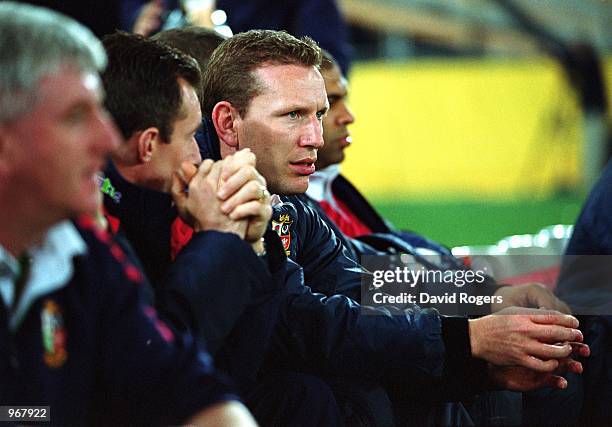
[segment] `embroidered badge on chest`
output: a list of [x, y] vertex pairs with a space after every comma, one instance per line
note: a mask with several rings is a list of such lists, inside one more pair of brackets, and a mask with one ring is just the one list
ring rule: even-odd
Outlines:
[[51, 368], [59, 368], [64, 365], [68, 355], [67, 354], [66, 345], [67, 335], [61, 310], [58, 304], [52, 300], [48, 299], [43, 304], [43, 308], [41, 312], [41, 326], [44, 354], [43, 358], [46, 364]]
[[290, 256], [290, 250], [291, 238], [290, 227], [293, 222], [289, 214], [283, 214], [279, 216], [278, 220], [274, 219], [272, 221], [272, 228], [279, 236], [282, 242], [285, 251], [287, 256]]
[[99, 188], [101, 192], [111, 198], [114, 202], [118, 204], [121, 200], [122, 194], [116, 190], [109, 179], [99, 175], [95, 176]]

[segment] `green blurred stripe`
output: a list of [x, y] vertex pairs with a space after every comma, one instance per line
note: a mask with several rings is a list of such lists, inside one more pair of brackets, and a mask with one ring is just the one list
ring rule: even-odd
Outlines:
[[580, 211], [584, 198], [569, 196], [535, 200], [508, 200], [504, 201], [472, 200], [399, 200], [381, 199], [371, 200], [379, 211], [399, 228], [412, 230], [449, 246], [491, 244], [508, 235], [534, 233], [549, 225], [556, 224], [573, 224]]

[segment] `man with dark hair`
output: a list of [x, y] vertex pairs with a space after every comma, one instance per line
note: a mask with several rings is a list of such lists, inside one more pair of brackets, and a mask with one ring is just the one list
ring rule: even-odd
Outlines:
[[[285, 258], [277, 236], [271, 231], [264, 237], [271, 210], [264, 179], [255, 171], [255, 156], [246, 149], [219, 162], [205, 161], [196, 169], [200, 159], [194, 135], [201, 122], [200, 103], [196, 92], [199, 85], [199, 70], [194, 59], [158, 41], [127, 33], [117, 33], [103, 39], [109, 58], [109, 66], [103, 75], [110, 112], [122, 126], [127, 143], [112, 155], [113, 163], [106, 168], [106, 178], [113, 189], [113, 197], [106, 193], [105, 204], [111, 223], [119, 224], [152, 278], [160, 311], [181, 328], [187, 329], [208, 346], [216, 361], [216, 365], [235, 380], [259, 422], [266, 425], [305, 425], [309, 422], [337, 424], [338, 408], [328, 386], [313, 376], [292, 372], [279, 372], [261, 377], [258, 370], [264, 361], [276, 320], [283, 285]], [[191, 226], [188, 244], [178, 250], [173, 239], [187, 225]], [[150, 102], [166, 109], [163, 115]], [[221, 191], [226, 191], [225, 197], [218, 196]]]
[[[159, 60], [153, 56], [151, 52], [143, 51], [143, 46], [148, 46], [152, 51], [156, 44], [129, 44], [124, 42], [131, 39], [121, 36], [128, 33], [117, 33], [104, 38], [105, 49], [116, 52], [116, 60], [110, 63], [103, 75], [104, 79], [113, 81], [112, 96], [107, 96], [105, 103], [107, 107], [117, 112], [115, 121], [124, 136], [129, 137], [137, 130], [149, 128], [152, 123], [157, 125], [158, 136], [160, 141], [169, 145], [174, 122], [178, 118], [184, 118], [187, 111], [183, 104], [184, 97], [198, 97], [201, 75], [198, 64], [191, 58], [177, 51], [169, 52], [159, 47], [156, 52], [162, 55], [168, 55], [167, 60]], [[191, 130], [195, 131], [199, 125], [195, 124]], [[126, 68], [131, 70], [130, 75], [125, 72]], [[162, 104], [159, 99], [165, 99]], [[196, 122], [192, 119], [191, 124]]]
[[[143, 37], [126, 33], [117, 33], [104, 38], [104, 45], [110, 56], [109, 65], [102, 76], [107, 92], [106, 105], [115, 119], [127, 142], [112, 154], [113, 164], [109, 166], [109, 173], [116, 179], [123, 179], [144, 188], [163, 193], [170, 193], [177, 180], [183, 161], [198, 165], [201, 160], [194, 137], [201, 124], [201, 115], [198, 95], [200, 87], [200, 70], [194, 59], [161, 43], [147, 40]], [[263, 252], [261, 239], [269, 209], [263, 202], [249, 205], [250, 210], [242, 213], [243, 218], [213, 218], [205, 220], [222, 225], [221, 231], [231, 231], [246, 238], [256, 251]], [[138, 242], [135, 248], [156, 285], [166, 271], [160, 271], [165, 254], [145, 242]], [[246, 196], [261, 199], [262, 193], [266, 197], [265, 182], [250, 165], [252, 159], [246, 161], [242, 182], [233, 185], [238, 189], [245, 185]], [[135, 201], [125, 199], [106, 204], [111, 216], [116, 209], [132, 209], [123, 207]], [[252, 215], [250, 230], [236, 221]], [[187, 185], [192, 174], [185, 170], [180, 177]], [[229, 179], [230, 162], [226, 162], [223, 179]], [[124, 223], [124, 230], [129, 237], [132, 230], [130, 224]], [[237, 171], [243, 166], [239, 160], [233, 166]], [[204, 231], [209, 224], [196, 224]], [[207, 164], [212, 171], [218, 167]], [[251, 200], [247, 198], [236, 204]], [[215, 211], [210, 209], [211, 217]], [[190, 197], [180, 197], [186, 200]]]
[[[164, 44], [130, 33], [116, 33], [105, 38], [104, 43], [110, 62], [102, 76], [107, 92], [106, 105], [123, 132], [126, 142], [112, 154], [112, 162], [107, 166], [105, 179], [114, 191], [105, 193], [105, 207], [111, 223], [120, 226], [139, 256], [157, 291], [165, 293], [158, 303], [168, 305], [171, 299], [163, 285], [171, 260], [171, 228], [162, 226], [170, 219], [175, 219], [178, 212], [198, 232], [192, 246], [198, 241], [200, 249], [192, 252], [211, 258], [210, 251], [223, 248], [216, 259], [216, 269], [208, 272], [212, 287], [216, 276], [231, 266], [236, 255], [243, 256], [244, 268], [235, 270], [237, 277], [226, 277], [224, 288], [227, 294], [233, 283], [242, 291], [251, 284], [247, 271], [264, 283], [273, 282], [256, 254], [264, 251], [262, 237], [270, 214], [264, 180], [254, 169], [254, 156], [247, 150], [216, 164], [209, 160], [196, 170], [195, 166], [201, 162], [194, 136], [202, 121], [197, 91], [200, 85], [200, 70], [194, 59]], [[217, 186], [228, 190], [234, 197], [227, 200], [234, 208], [225, 213], [221, 209], [221, 201], [214, 196]], [[207, 311], [198, 306], [197, 316], [208, 316]], [[189, 297], [182, 304], [193, 303]], [[201, 327], [210, 327], [207, 322], [202, 322]]]
[[[143, 276], [127, 261], [123, 252], [106, 235], [95, 229], [84, 215], [95, 211], [99, 202], [96, 175], [107, 155], [119, 145], [119, 134], [102, 106], [103, 91], [98, 74], [107, 60], [101, 44], [86, 28], [64, 16], [45, 9], [4, 1], [0, 5], [0, 169], [0, 287], [0, 402], [18, 409], [26, 405], [44, 405], [49, 407], [36, 413], [57, 425], [163, 425], [183, 423], [202, 425], [254, 425], [253, 420], [225, 380], [214, 373], [208, 355], [201, 353], [188, 336], [177, 334], [156, 318], [155, 311], [142, 301]], [[41, 418], [24, 419], [22, 414], [15, 422], [46, 421]]]

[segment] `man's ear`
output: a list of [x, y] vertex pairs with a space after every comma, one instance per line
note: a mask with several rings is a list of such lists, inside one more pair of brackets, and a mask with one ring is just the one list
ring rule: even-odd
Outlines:
[[138, 158], [138, 163], [147, 163], [152, 159], [155, 148], [155, 144], [159, 142], [159, 130], [155, 127], [151, 127], [142, 131], [138, 136], [137, 142]]
[[221, 152], [223, 152], [225, 148], [232, 148], [234, 151], [238, 149], [239, 142], [236, 127], [236, 121], [239, 120], [239, 113], [228, 101], [220, 101], [214, 107], [212, 113], [212, 121], [219, 139]]

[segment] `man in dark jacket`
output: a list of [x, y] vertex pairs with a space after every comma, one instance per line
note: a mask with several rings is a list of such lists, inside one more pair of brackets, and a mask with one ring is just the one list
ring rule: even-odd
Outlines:
[[142, 300], [143, 275], [127, 261], [123, 252], [87, 220], [69, 221], [95, 210], [99, 201], [95, 176], [108, 154], [118, 146], [119, 134], [102, 107], [102, 88], [98, 73], [107, 61], [101, 44], [88, 30], [74, 21], [49, 10], [3, 1], [0, 5], [0, 103], [0, 217], [0, 373], [0, 402], [16, 409], [30, 404], [48, 407], [34, 413], [3, 412], [3, 419], [19, 424], [45, 420], [57, 425], [163, 425], [183, 423], [202, 425], [254, 425], [253, 420], [225, 380], [214, 372], [208, 355], [201, 352], [189, 337], [171, 331]]
[[[210, 117], [220, 141], [220, 155], [224, 157], [241, 148], [250, 148], [257, 156], [257, 167], [267, 180], [268, 188], [274, 193], [286, 195], [303, 193], [308, 186], [308, 178], [315, 171], [316, 152], [323, 145], [321, 121], [328, 108], [327, 98], [323, 80], [318, 70], [321, 58], [320, 49], [309, 38], [297, 39], [283, 32], [256, 30], [236, 35], [225, 41], [214, 51], [205, 73], [203, 89], [203, 112]], [[312, 265], [310, 274], [329, 274], [328, 279], [321, 282], [338, 287], [330, 279], [335, 273], [340, 281], [348, 274], [359, 274], [362, 269], [338, 268], [334, 271], [337, 255], [343, 251], [342, 247], [315, 214], [295, 204], [303, 228], [298, 250], [307, 249], [312, 239], [323, 242], [327, 236], [329, 246], [321, 246], [318, 250], [289, 256], [303, 256], [318, 262]], [[458, 318], [452, 320], [465, 322], [457, 336], [470, 337], [472, 356], [496, 363], [506, 364], [508, 360], [503, 361], [492, 354], [480, 354], [480, 344], [487, 348], [496, 340], [488, 333], [480, 336], [479, 326], [499, 321], [499, 317], [506, 318], [498, 325], [503, 329], [513, 322], [532, 322], [528, 316], [491, 316], [470, 320]], [[518, 364], [535, 369], [548, 370], [541, 362], [557, 366], [557, 361], [545, 361], [527, 355], [526, 346], [513, 344], [506, 346], [502, 339], [493, 346], [505, 353], [524, 354], [509, 364]], [[449, 319], [432, 314], [430, 318], [438, 318], [442, 325], [442, 335]], [[291, 218], [279, 218], [279, 226], [288, 225]], [[314, 280], [309, 281], [309, 272], [305, 267], [306, 283], [319, 285]], [[291, 249], [291, 237], [285, 240], [285, 250]], [[429, 347], [413, 342], [412, 349]], [[535, 316], [539, 311], [518, 310]], [[332, 252], [326, 254], [319, 249], [328, 249]], [[541, 343], [529, 340], [538, 347]], [[383, 334], [379, 332], [377, 336], [382, 339]], [[447, 362], [453, 357], [448, 355]]]

